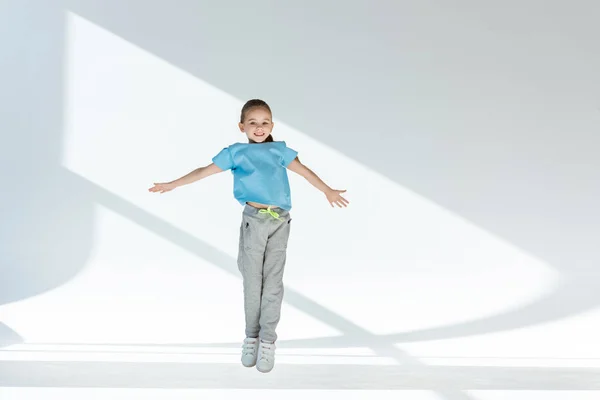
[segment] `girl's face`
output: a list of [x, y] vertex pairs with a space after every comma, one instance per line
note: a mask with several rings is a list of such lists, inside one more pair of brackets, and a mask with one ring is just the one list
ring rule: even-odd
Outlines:
[[245, 116], [245, 121], [239, 124], [240, 130], [246, 134], [249, 140], [259, 143], [263, 142], [271, 133], [274, 125], [271, 119], [272, 117], [269, 111], [261, 107], [257, 107], [249, 110]]

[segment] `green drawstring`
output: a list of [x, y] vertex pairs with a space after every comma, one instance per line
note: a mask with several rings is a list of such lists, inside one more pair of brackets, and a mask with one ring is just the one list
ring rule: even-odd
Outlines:
[[269, 209], [261, 209], [260, 208], [259, 213], [264, 214], [269, 214], [274, 218], [281, 221], [281, 218], [279, 218], [279, 214], [271, 209], [270, 205], [268, 208]]

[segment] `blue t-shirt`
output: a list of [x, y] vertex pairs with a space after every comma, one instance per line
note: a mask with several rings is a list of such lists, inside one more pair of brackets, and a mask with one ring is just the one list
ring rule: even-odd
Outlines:
[[231, 169], [234, 177], [234, 197], [242, 204], [253, 202], [277, 206], [285, 210], [290, 210], [292, 206], [291, 201], [291, 194], [286, 167], [297, 157], [297, 151], [287, 147], [285, 141], [276, 141], [263, 143], [236, 143], [222, 150], [212, 159], [213, 163], [223, 170]]

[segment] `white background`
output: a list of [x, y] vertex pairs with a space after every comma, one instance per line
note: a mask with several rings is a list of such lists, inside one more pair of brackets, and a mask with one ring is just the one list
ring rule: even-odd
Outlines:
[[[414, 399], [495, 399], [505, 390], [534, 389], [540, 398], [564, 398], [543, 389], [598, 389], [600, 299], [598, 279], [599, 122], [597, 26], [598, 6], [591, 2], [509, 2], [488, 7], [464, 0], [453, 5], [413, 2], [351, 2], [341, 11], [332, 3], [286, 5], [238, 3], [228, 10], [207, 2], [91, 2], [5, 3], [2, 44], [8, 51], [2, 75], [8, 95], [2, 98], [3, 175], [5, 184], [1, 232], [0, 391], [10, 398], [91, 398], [87, 388], [103, 387], [97, 398], [186, 398], [205, 391], [212, 396], [258, 396], [271, 389], [292, 397], [295, 390], [389, 389], [385, 391], [340, 392], [340, 397], [385, 398], [398, 390]], [[276, 138], [299, 152], [301, 160], [335, 188], [347, 189], [348, 209], [331, 209], [323, 195], [290, 171], [294, 207], [276, 369], [266, 377], [239, 366], [239, 346], [244, 332], [241, 282], [235, 263], [241, 207], [232, 197], [232, 176], [227, 172], [160, 196], [146, 191], [155, 182], [171, 180], [207, 163], [222, 148], [245, 137], [236, 128], [242, 103], [257, 96], [272, 105]], [[586, 399], [586, 392], [564, 392], [560, 396]]]

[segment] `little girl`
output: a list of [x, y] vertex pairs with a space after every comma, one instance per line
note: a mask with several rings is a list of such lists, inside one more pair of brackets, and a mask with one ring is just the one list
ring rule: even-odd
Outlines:
[[233, 196], [244, 206], [239, 240], [238, 267], [243, 278], [244, 302], [246, 326], [241, 361], [244, 366], [257, 368], [261, 372], [270, 372], [273, 368], [277, 325], [279, 321], [284, 290], [283, 277], [290, 226], [291, 193], [286, 168], [304, 177], [315, 187], [324, 193], [331, 206], [346, 207], [349, 202], [340, 195], [346, 190], [335, 190], [326, 185], [316, 174], [300, 162], [295, 151], [287, 147], [284, 141], [274, 141], [271, 132], [274, 126], [270, 107], [262, 100], [254, 99], [247, 102], [242, 108], [239, 129], [248, 137], [248, 143], [236, 143], [220, 151], [207, 166], [199, 168], [180, 178], [168, 183], [156, 183], [148, 191], [163, 193], [226, 170], [231, 170], [234, 178]]

